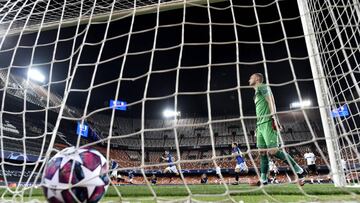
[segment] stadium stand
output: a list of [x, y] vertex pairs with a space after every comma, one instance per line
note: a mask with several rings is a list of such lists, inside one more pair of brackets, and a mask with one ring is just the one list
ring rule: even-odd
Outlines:
[[[194, 118], [179, 118], [175, 124], [173, 120], [159, 119], [146, 119], [144, 136], [145, 146], [144, 160], [146, 165], [158, 164], [165, 149], [175, 152], [175, 134], [173, 129], [175, 126], [180, 149], [181, 160], [208, 159], [212, 157], [212, 150], [208, 118], [196, 117]], [[46, 100], [49, 99], [50, 108], [48, 121], [45, 121], [43, 115], [36, 116], [31, 119], [25, 118], [25, 127], [22, 116], [4, 114], [2, 126], [4, 151], [12, 152], [12, 157], [20, 156], [24, 154], [42, 156], [49, 143], [57, 116], [58, 106], [63, 99], [54, 93], [49, 94], [44, 89], [34, 83], [29, 82], [27, 94], [27, 101], [32, 109], [40, 107], [46, 107]], [[113, 133], [109, 153], [111, 159], [115, 159], [123, 169], [139, 166], [142, 158], [141, 149], [140, 119], [115, 116], [112, 127]], [[234, 121], [220, 122], [222, 120], [235, 117], [228, 116], [226, 117], [214, 117], [212, 123], [216, 154], [218, 156], [230, 155], [230, 144], [235, 141], [239, 143], [243, 152], [247, 152], [246, 138], [251, 148], [255, 148], [256, 137], [254, 131], [256, 124], [255, 119], [244, 119], [245, 130], [240, 120]], [[301, 112], [293, 112], [279, 116], [285, 129], [282, 133], [282, 140], [286, 143], [296, 143], [308, 141], [313, 138], [306, 124]], [[76, 144], [77, 136], [74, 131], [76, 123], [69, 121], [61, 123], [56, 140], [56, 148], [59, 149]], [[86, 121], [99, 138], [106, 138], [109, 132], [111, 117], [101, 112], [88, 117]], [[11, 76], [9, 84], [9, 101], [14, 103], [14, 108], [21, 108], [24, 95], [24, 83], [18, 78]], [[324, 142], [321, 127], [317, 113], [309, 111], [310, 122], [315, 138], [319, 139], [318, 143], [321, 151], [326, 155], [327, 150]], [[309, 146], [317, 157], [321, 157], [315, 145], [305, 145], [286, 149], [301, 165], [305, 165], [303, 154]], [[211, 161], [181, 163], [181, 168], [187, 170], [207, 170], [215, 167]], [[236, 161], [230, 158], [220, 158], [215, 162], [225, 169], [233, 169]], [[67, 106], [65, 112], [65, 116], [79, 117], [81, 110]], [[107, 141], [94, 146], [103, 154], [107, 154]], [[5, 172], [11, 177], [17, 177], [17, 169], [9, 169]], [[0, 70], [0, 86], [4, 85], [4, 72]], [[318, 166], [325, 166], [325, 161], [320, 158], [315, 161]], [[89, 139], [81, 139], [82, 143], [89, 143], [96, 141], [93, 137]], [[147, 169], [164, 170], [165, 165], [158, 167], [147, 167]], [[254, 165], [246, 154], [246, 161], [248, 166], [253, 167]], [[250, 154], [254, 159], [254, 163], [258, 165], [257, 153]], [[199, 181], [196, 177], [190, 177], [188, 181], [195, 183]], [[160, 177], [159, 183], [166, 182], [165, 178]], [[209, 176], [209, 183], [213, 180], [213, 176]], [[280, 167], [287, 166], [280, 162]], [[177, 153], [173, 156], [177, 161]], [[140, 180], [137, 176], [134, 181]]]

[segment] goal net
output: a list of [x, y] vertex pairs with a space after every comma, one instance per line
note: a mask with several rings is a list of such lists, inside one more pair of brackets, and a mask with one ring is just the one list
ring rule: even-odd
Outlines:
[[[45, 200], [40, 190], [45, 165], [56, 152], [68, 146], [96, 148], [110, 161], [118, 162], [118, 167], [110, 169], [109, 173], [116, 171], [104, 200], [207, 201], [239, 201], [251, 195], [263, 195], [268, 201], [285, 201], [281, 185], [294, 186], [289, 192], [310, 201], [319, 194], [295, 184], [301, 179], [288, 158], [283, 162], [271, 156], [279, 171], [277, 176], [268, 175], [269, 181], [280, 186], [268, 191], [267, 186], [248, 186], [261, 178], [260, 151], [257, 147], [258, 128], [255, 100], [255, 91], [249, 82], [250, 75], [261, 72], [275, 99], [277, 124], [280, 151], [288, 153], [309, 174], [305, 179], [306, 183], [322, 183], [342, 188], [341, 193], [357, 198], [357, 193], [345, 186], [358, 186], [360, 165], [359, 115], [360, 48], [360, 7], [358, 1], [328, 0], [323, 1], [305, 0], [245, 0], [93, 0], [89, 1], [67, 0], [0, 0], [0, 161], [0, 189], [1, 201], [25, 201], [33, 199]], [[232, 155], [232, 146], [236, 141], [249, 170], [235, 180], [236, 155]], [[165, 150], [171, 154], [179, 176], [164, 171], [170, 164], [162, 160]], [[201, 176], [206, 176], [207, 184], [214, 184], [215, 189], [199, 187]], [[310, 151], [316, 157], [312, 160], [303, 156]], [[85, 125], [88, 129], [86, 133], [79, 128]], [[153, 175], [157, 177], [156, 187], [152, 180]], [[315, 165], [315, 172], [308, 166]], [[118, 187], [132, 184], [137, 186]]]

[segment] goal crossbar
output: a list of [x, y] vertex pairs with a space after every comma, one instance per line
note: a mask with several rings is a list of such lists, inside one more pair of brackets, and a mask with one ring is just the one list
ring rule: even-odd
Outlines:
[[[85, 15], [76, 17], [72, 16], [64, 16], [64, 19], [61, 20], [61, 12], [57, 20], [48, 22], [42, 23], [41, 27], [41, 31], [45, 31], [50, 30], [57, 29], [61, 22], [61, 28], [64, 28], [74, 26], [77, 24], [85, 24], [91, 19], [92, 23], [101, 22], [106, 22], [111, 14], [111, 19], [120, 19], [125, 17], [131, 15], [132, 12], [136, 12], [136, 15], [143, 15], [157, 12], [158, 3], [148, 4], [150, 5], [129, 7], [124, 9], [117, 9], [112, 12], [110, 10], [103, 13], [98, 13], [94, 12], [93, 16]], [[178, 9], [183, 7], [185, 2], [187, 7], [190, 7], [198, 5], [203, 5], [209, 3], [216, 3], [226, 1], [224, 0], [171, 0], [173, 1], [163, 2], [159, 4], [160, 8], [159, 9], [161, 12]], [[0, 29], [0, 37], [16, 35], [23, 31], [22, 35], [26, 34], [30, 34], [39, 31], [41, 20], [38, 21], [34, 23], [33, 21], [30, 25], [26, 25], [25, 28], [21, 26], [20, 27], [12, 28], [7, 33], [7, 29]], [[107, 3], [111, 4], [112, 0]]]

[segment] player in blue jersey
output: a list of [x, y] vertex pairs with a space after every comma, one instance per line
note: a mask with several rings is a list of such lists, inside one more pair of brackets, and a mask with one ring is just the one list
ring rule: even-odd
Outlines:
[[[163, 156], [161, 157], [164, 162], [165, 160], [168, 164], [168, 166], [164, 169], [163, 173], [172, 173], [177, 175], [178, 177], [179, 175], [179, 173], [177, 169], [175, 164], [174, 163], [174, 158], [169, 151], [165, 151]], [[170, 179], [169, 184], [172, 180], [172, 177], [170, 175]]]
[[168, 167], [166, 167], [163, 173], [176, 173], [174, 174], [179, 175], [178, 171], [175, 164], [172, 162], [174, 162], [174, 158], [169, 151], [165, 151], [165, 153], [163, 157], [162, 155], [162, 159], [168, 163]]
[[111, 159], [110, 162], [110, 171], [111, 169], [110, 177], [112, 180], [116, 179], [118, 177], [117, 174], [117, 170], [119, 166], [119, 165], [115, 160]]
[[157, 183], [157, 178], [155, 174], [153, 174], [150, 179], [150, 181], [152, 185], [156, 185]]
[[240, 173], [248, 173], [248, 168], [245, 161], [244, 156], [243, 158], [242, 153], [236, 142], [233, 142], [232, 145], [232, 155], [235, 156], [236, 163], [235, 170], [235, 178], [236, 182], [233, 184], [238, 184], [239, 182]]
[[135, 175], [134, 176], [135, 171], [134, 170], [130, 170], [129, 172], [128, 170], [128, 180], [129, 184], [133, 184], [133, 180]]

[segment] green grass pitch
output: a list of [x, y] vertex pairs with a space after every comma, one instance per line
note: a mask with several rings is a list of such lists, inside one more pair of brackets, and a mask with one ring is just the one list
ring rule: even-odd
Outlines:
[[[337, 188], [330, 184], [323, 184], [305, 185], [302, 192], [298, 185], [294, 184], [278, 185], [271, 185], [260, 188], [243, 184], [245, 185], [229, 185], [229, 194], [226, 194], [226, 190], [223, 185], [189, 185], [189, 188], [192, 194], [192, 200], [197, 200], [207, 202], [228, 202], [232, 200], [238, 202], [294, 202], [317, 202], [326, 201], [339, 202], [343, 201], [356, 202], [360, 202], [360, 188]], [[116, 186], [122, 197], [119, 197], [114, 187], [109, 187], [105, 197], [101, 200], [104, 202], [155, 202], [154, 198], [148, 187], [143, 185], [127, 185], [123, 186]], [[189, 197], [189, 193], [183, 185], [173, 186], [158, 185], [152, 187], [159, 201], [164, 200], [185, 200]], [[24, 201], [35, 200], [45, 201], [41, 188], [34, 190], [31, 198], [27, 197], [29, 193], [25, 193]], [[10, 200], [11, 198], [10, 193], [5, 193], [5, 199]], [[0, 193], [3, 194], [4, 189], [0, 189]]]

